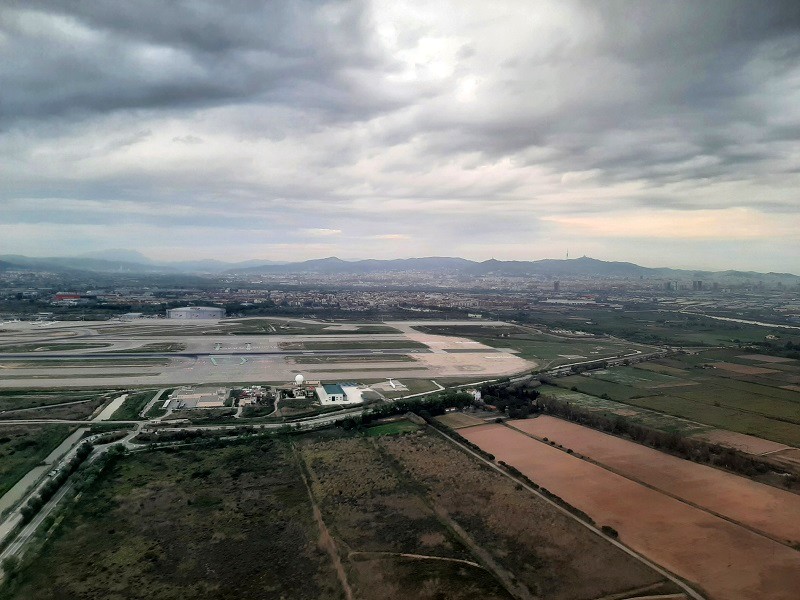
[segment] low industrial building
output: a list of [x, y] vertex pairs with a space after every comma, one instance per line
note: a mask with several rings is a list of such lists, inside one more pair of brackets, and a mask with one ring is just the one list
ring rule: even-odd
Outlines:
[[219, 388], [215, 390], [203, 389], [196, 390], [189, 387], [184, 387], [177, 390], [171, 394], [170, 399], [174, 401], [172, 409], [188, 409], [219, 408], [224, 406], [229, 394], [229, 390], [225, 388]]
[[183, 319], [187, 320], [194, 319], [213, 319], [217, 320], [225, 317], [225, 309], [217, 307], [192, 306], [190, 307], [183, 307], [166, 310], [167, 318], [172, 319]]
[[315, 390], [317, 397], [322, 405], [327, 405], [336, 403], [353, 404], [365, 402], [362, 396], [363, 392], [371, 391], [367, 386], [360, 386], [354, 383], [336, 383], [334, 384], [323, 384], [318, 386]]

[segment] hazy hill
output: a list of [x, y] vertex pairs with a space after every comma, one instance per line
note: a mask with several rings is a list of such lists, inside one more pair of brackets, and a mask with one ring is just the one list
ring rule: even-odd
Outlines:
[[548, 259], [533, 261], [504, 261], [492, 259], [480, 262], [456, 257], [432, 257], [386, 260], [375, 259], [348, 261], [333, 257], [290, 263], [283, 263], [257, 259], [233, 263], [217, 260], [171, 261], [155, 261], [135, 251], [123, 250], [110, 250], [71, 257], [28, 257], [20, 255], [0, 255], [0, 271], [18, 268], [59, 272], [84, 271], [102, 273], [205, 274], [223, 274], [247, 276], [262, 274], [363, 274], [413, 272], [462, 274], [468, 276], [530, 276], [559, 278], [576, 277], [647, 278], [716, 281], [722, 285], [746, 282], [792, 285], [800, 284], [800, 276], [786, 273], [762, 273], [731, 270], [716, 272], [643, 267], [629, 262], [604, 261], [587, 257], [572, 259]]

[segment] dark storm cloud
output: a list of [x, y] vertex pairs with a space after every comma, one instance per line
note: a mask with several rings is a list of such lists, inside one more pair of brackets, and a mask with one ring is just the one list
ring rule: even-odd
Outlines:
[[69, 112], [82, 114], [123, 109], [176, 109], [250, 100], [311, 107], [330, 112], [366, 114], [394, 101], [377, 88], [366, 85], [355, 94], [350, 94], [359, 83], [358, 73], [392, 68], [375, 50], [362, 8], [357, 4], [328, 5], [300, 1], [176, 2], [149, 1], [125, 3], [111, 1], [15, 3], [3, 10], [0, 22], [4, 36], [6, 58], [0, 67], [0, 115], [6, 123], [21, 117], [42, 118]]

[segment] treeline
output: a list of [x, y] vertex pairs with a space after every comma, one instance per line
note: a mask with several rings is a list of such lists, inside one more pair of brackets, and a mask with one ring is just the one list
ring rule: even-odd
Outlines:
[[[770, 472], [775, 468], [766, 461], [732, 448], [725, 447], [698, 439], [685, 437], [678, 432], [665, 432], [634, 423], [622, 416], [611, 417], [576, 406], [566, 401], [543, 395], [537, 402], [539, 411], [560, 417], [582, 425], [631, 440], [691, 461], [720, 467], [750, 477]], [[786, 487], [791, 487], [797, 479], [793, 475], [784, 479]]]
[[486, 384], [480, 387], [481, 399], [484, 403], [496, 407], [500, 412], [507, 413], [510, 418], [525, 418], [535, 411], [535, 403], [540, 394], [536, 387], [539, 381], [533, 380], [527, 380], [518, 382], [501, 382]]
[[474, 400], [472, 395], [464, 392], [454, 391], [448, 391], [437, 394], [413, 399], [398, 400], [387, 404], [379, 405], [364, 411], [362, 414], [349, 417], [340, 422], [341, 427], [350, 430], [360, 428], [382, 418], [410, 412], [416, 412], [423, 416], [423, 412], [430, 417], [444, 414], [447, 408], [463, 408], [472, 404]]
[[563, 508], [571, 512], [582, 520], [595, 526], [595, 521], [585, 512], [575, 507], [547, 489], [540, 486], [531, 480], [524, 474], [516, 468], [508, 464], [501, 460], [497, 462], [511, 474], [542, 494]]
[[34, 496], [24, 505], [20, 511], [23, 523], [29, 523], [41, 509], [56, 493], [66, 481], [70, 475], [75, 472], [92, 451], [93, 447], [90, 442], [83, 442], [77, 449], [75, 455], [50, 479], [41, 487], [39, 493]]

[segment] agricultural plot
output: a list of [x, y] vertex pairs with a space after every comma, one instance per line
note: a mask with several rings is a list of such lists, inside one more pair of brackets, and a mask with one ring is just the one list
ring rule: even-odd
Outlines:
[[486, 424], [485, 420], [466, 414], [459, 412], [455, 412], [435, 417], [437, 421], [450, 428], [456, 430], [467, 427]]
[[529, 437], [505, 426], [493, 424], [461, 430], [464, 437], [518, 469], [539, 485], [546, 488], [602, 524], [613, 526], [624, 543], [683, 578], [698, 585], [710, 598], [749, 600], [793, 600], [800, 585], [800, 554], [795, 549], [650, 487]]
[[[546, 385], [539, 388], [542, 395], [551, 397], [568, 402], [585, 409], [609, 417], [618, 417], [662, 431], [669, 432], [676, 432], [688, 435], [709, 430], [711, 427], [670, 414], [659, 412], [637, 405], [602, 398], [587, 393], [550, 385]], [[561, 379], [559, 384], [565, 381]]]
[[750, 359], [735, 357], [735, 350], [716, 350], [696, 356], [687, 355], [638, 364], [634, 367], [618, 367], [555, 380], [557, 386], [629, 405], [633, 411], [645, 408], [724, 429], [796, 446], [800, 444], [800, 393], [785, 386], [780, 371], [771, 368], [779, 363], [771, 362], [769, 370], [737, 362]]
[[800, 495], [759, 483], [743, 477], [676, 457], [645, 446], [554, 417], [541, 416], [534, 419], [508, 421], [511, 427], [541, 439], [546, 438], [593, 460], [628, 478], [638, 481], [761, 532], [780, 542], [790, 545], [800, 544], [800, 522], [795, 518], [800, 512]]

